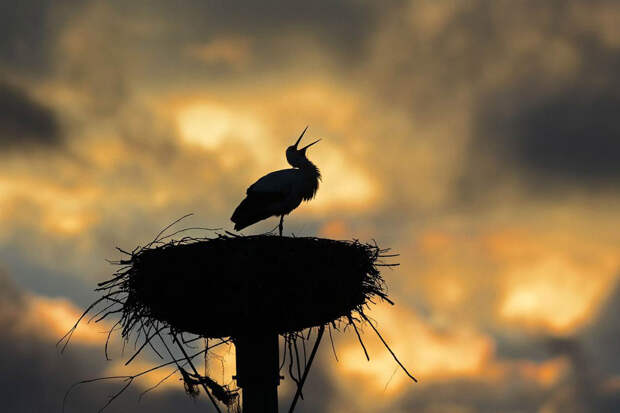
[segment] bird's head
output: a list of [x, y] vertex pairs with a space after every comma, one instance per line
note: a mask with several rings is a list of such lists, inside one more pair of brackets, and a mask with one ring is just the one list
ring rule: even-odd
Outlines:
[[308, 127], [306, 126], [297, 140], [294, 145], [289, 146], [286, 151], [286, 157], [289, 164], [294, 167], [299, 167], [305, 163], [303, 162], [307, 162], [306, 154], [306, 150], [311, 146], [315, 144], [321, 140], [321, 138], [303, 147], [298, 149], [298, 146]]

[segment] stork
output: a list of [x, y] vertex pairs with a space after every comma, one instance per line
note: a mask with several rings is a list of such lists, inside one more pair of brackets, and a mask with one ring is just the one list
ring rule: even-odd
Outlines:
[[319, 169], [306, 157], [306, 149], [320, 141], [319, 139], [298, 150], [298, 146], [308, 127], [306, 126], [294, 145], [289, 146], [286, 150], [286, 159], [293, 168], [285, 169], [272, 172], [262, 177], [248, 188], [246, 192], [246, 197], [235, 210], [231, 218], [235, 224], [234, 229], [239, 230], [272, 216], [280, 216], [279, 228], [280, 237], [283, 230], [283, 218], [299, 206], [302, 201], [309, 201], [314, 197], [318, 189], [321, 176]]

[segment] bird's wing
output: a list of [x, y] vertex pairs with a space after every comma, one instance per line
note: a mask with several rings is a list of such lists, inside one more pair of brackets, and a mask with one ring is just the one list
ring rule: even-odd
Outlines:
[[268, 174], [261, 178], [247, 189], [247, 196], [235, 210], [231, 218], [235, 225], [235, 230], [240, 230], [259, 221], [267, 218], [273, 215], [279, 215], [290, 212], [282, 208], [293, 193], [295, 182], [299, 180], [299, 174], [296, 169], [287, 169], [273, 172]]
[[257, 194], [272, 194], [275, 196], [285, 197], [290, 193], [293, 186], [299, 179], [299, 173], [297, 169], [291, 168], [290, 169], [278, 170], [270, 173], [264, 176], [250, 186], [247, 190], [248, 195]]

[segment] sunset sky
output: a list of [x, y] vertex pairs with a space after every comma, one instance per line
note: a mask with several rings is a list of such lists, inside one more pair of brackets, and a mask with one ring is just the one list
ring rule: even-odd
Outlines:
[[[371, 313], [389, 344], [421, 382], [411, 383], [367, 326], [362, 330], [372, 360], [368, 363], [352, 331], [334, 335], [338, 362], [324, 341], [297, 412], [487, 413], [498, 412], [574, 413], [619, 411], [620, 401], [620, 23], [619, 1], [326, 1], [116, 0], [102, 1], [0, 0], [0, 401], [0, 410], [10, 412], [59, 412], [65, 391], [74, 381], [147, 368], [155, 360], [145, 356], [134, 368], [124, 367], [119, 351], [109, 363], [102, 352], [106, 325], [83, 325], [66, 353], [60, 357], [54, 345], [96, 295], [92, 289], [116, 270], [105, 259], [119, 259], [117, 246], [128, 250], [148, 242], [166, 225], [189, 212], [194, 214], [179, 225], [233, 229], [229, 218], [250, 184], [267, 172], [287, 167], [283, 152], [309, 124], [306, 140], [323, 138], [307, 152], [324, 177], [315, 200], [303, 204], [284, 221], [286, 234], [372, 241], [398, 252], [401, 266], [383, 273], [396, 306], [378, 305]], [[188, 399], [176, 377], [138, 402], [138, 394], [164, 377], [158, 373], [141, 381], [108, 408], [110, 412], [211, 411], [208, 401]], [[96, 412], [120, 383], [87, 385], [76, 390], [68, 401], [66, 412]], [[214, 379], [231, 382], [232, 347], [213, 360]], [[271, 230], [278, 222], [275, 217], [242, 231], [251, 235]], [[281, 410], [288, 406], [293, 388], [289, 378], [281, 384]]]

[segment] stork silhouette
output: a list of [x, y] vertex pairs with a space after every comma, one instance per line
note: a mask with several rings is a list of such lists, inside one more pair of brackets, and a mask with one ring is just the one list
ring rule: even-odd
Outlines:
[[272, 216], [280, 216], [279, 231], [281, 237], [283, 229], [283, 217], [299, 206], [301, 202], [311, 200], [315, 195], [318, 189], [321, 176], [319, 169], [306, 157], [306, 149], [320, 141], [319, 139], [298, 150], [298, 146], [308, 127], [307, 125], [293, 146], [289, 146], [286, 150], [286, 159], [293, 168], [285, 169], [272, 172], [262, 177], [248, 188], [246, 192], [246, 198], [237, 206], [230, 220], [235, 223], [234, 229], [239, 230]]

